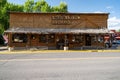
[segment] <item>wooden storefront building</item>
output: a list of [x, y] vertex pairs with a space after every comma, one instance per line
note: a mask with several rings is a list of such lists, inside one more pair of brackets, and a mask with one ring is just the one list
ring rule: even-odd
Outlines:
[[95, 47], [99, 47], [103, 48], [104, 46], [104, 35], [110, 32], [108, 31], [107, 26], [107, 22], [109, 13], [28, 13], [14, 12], [10, 12], [10, 28], [4, 32], [8, 33], [9, 40], [8, 45], [10, 47], [24, 47], [28, 48], [31, 47], [35, 47], [39, 48], [42, 47], [46, 47], [49, 49], [63, 49], [64, 46], [66, 46], [70, 49], [74, 49], [78, 48], [81, 49], [86, 46]]

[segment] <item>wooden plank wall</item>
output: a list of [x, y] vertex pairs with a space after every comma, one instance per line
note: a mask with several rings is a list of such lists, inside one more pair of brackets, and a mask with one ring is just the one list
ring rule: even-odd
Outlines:
[[[45, 28], [86, 28], [84, 29], [91, 28], [107, 28], [107, 23], [108, 15], [106, 14], [69, 14], [55, 13], [57, 14], [53, 13], [47, 13], [49, 14], [45, 13], [46, 14], [42, 13], [11, 13], [10, 16], [10, 27], [30, 27]], [[55, 19], [53, 21], [52, 17], [55, 16], [63, 16], [61, 15], [69, 17], [72, 16], [78, 16], [81, 18], [77, 19], [57, 19], [59, 20]], [[68, 24], [53, 24], [55, 21], [60, 22], [62, 21], [66, 23], [69, 22]]]

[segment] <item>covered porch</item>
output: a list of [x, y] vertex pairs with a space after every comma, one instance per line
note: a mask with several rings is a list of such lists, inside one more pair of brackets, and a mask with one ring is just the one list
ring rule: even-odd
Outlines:
[[7, 34], [8, 32], [9, 39], [8, 46], [14, 48], [20, 47], [27, 48], [34, 47], [38, 48], [42, 48], [44, 47], [46, 49], [59, 49], [61, 50], [65, 48], [63, 47], [68, 47], [70, 49], [81, 49], [90, 48], [94, 48], [98, 49], [99, 48], [103, 48], [105, 47], [104, 42], [104, 35], [110, 32], [106, 29], [52, 29], [36, 28], [12, 28], [6, 31]]

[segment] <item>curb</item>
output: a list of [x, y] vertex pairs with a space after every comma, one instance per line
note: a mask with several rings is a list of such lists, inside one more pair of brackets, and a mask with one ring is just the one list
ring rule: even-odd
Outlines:
[[52, 53], [50, 52], [55, 53], [59, 53], [72, 52], [120, 52], [120, 50], [16, 50], [12, 51], [0, 51], [0, 54], [28, 54], [41, 53]]

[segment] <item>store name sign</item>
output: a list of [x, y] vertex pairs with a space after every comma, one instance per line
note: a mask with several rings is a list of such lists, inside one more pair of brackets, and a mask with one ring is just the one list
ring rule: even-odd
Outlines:
[[52, 16], [51, 19], [51, 23], [54, 25], [68, 25], [72, 24], [72, 21], [75, 20], [79, 20], [80, 18], [80, 16], [76, 15], [54, 15], [56, 16]]

